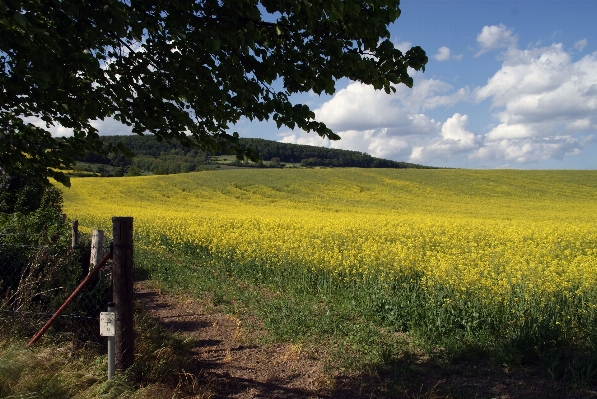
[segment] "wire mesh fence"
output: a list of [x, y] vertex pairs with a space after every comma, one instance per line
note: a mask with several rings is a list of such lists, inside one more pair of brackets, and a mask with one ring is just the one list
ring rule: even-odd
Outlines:
[[[30, 337], [39, 330], [69, 296], [90, 271], [90, 255], [96, 248], [92, 247], [90, 235], [80, 234], [79, 244], [73, 247], [68, 228], [62, 226], [44, 231], [31, 231], [18, 225], [0, 232], [0, 333], [13, 337], [17, 336]], [[112, 279], [109, 261], [73, 301], [67, 306], [51, 327], [49, 334], [66, 334], [80, 341], [99, 341], [99, 313], [106, 310], [106, 304], [112, 300]], [[109, 243], [104, 243], [98, 251], [103, 255], [110, 250]]]

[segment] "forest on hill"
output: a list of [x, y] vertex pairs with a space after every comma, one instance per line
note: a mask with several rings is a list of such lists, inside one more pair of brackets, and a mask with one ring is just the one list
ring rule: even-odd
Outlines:
[[122, 154], [90, 154], [86, 159], [80, 159], [74, 173], [81, 175], [91, 172], [106, 176], [138, 175], [143, 173], [164, 174], [182, 173], [225, 166], [248, 167], [278, 167], [293, 166], [312, 167], [316, 166], [333, 167], [388, 168], [431, 168], [426, 166], [377, 158], [362, 152], [286, 143], [254, 138], [240, 138], [242, 147], [250, 147], [259, 153], [261, 159], [258, 163], [237, 160], [234, 155], [221, 153], [211, 154], [203, 152], [197, 148], [187, 148], [176, 142], [158, 142], [153, 135], [133, 136], [102, 136], [104, 143], [114, 145], [121, 142], [137, 156], [129, 159]]

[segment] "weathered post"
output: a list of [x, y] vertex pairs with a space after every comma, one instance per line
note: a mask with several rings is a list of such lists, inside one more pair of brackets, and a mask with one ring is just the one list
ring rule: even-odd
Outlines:
[[113, 264], [112, 268], [113, 284], [113, 301], [115, 305], [116, 318], [115, 327], [115, 365], [117, 370], [121, 371], [125, 370], [132, 365], [134, 359], [133, 334], [133, 241], [133, 217], [113, 217]]
[[90, 272], [93, 268], [102, 257], [103, 253], [104, 234], [103, 230], [94, 229], [92, 233], [91, 251], [90, 260], [89, 270]]
[[76, 248], [78, 246], [79, 238], [78, 224], [78, 220], [74, 219], [71, 224], [72, 236], [72, 248]]

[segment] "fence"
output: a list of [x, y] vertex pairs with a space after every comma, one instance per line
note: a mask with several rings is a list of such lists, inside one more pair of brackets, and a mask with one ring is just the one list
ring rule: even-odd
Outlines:
[[112, 219], [114, 229], [111, 241], [102, 242], [102, 232], [96, 232], [92, 235], [79, 234], [76, 221], [69, 227], [62, 221], [53, 225], [45, 223], [43, 228], [35, 231], [35, 223], [26, 219], [9, 221], [3, 225], [4, 231], [0, 231], [0, 334], [7, 336], [29, 338], [41, 329], [105, 254], [111, 254], [111, 260], [95, 275], [88, 278], [88, 283], [82, 287], [80, 292], [53, 321], [49, 334], [78, 341], [82, 343], [91, 341], [105, 342], [99, 333], [99, 313], [106, 310], [108, 302], [115, 302], [117, 311], [116, 326], [116, 369], [125, 369], [133, 363], [133, 275], [132, 218], [116, 218]]
[[[38, 245], [9, 242], [4, 235], [0, 248], [0, 278], [2, 282], [0, 289], [0, 316], [3, 328], [14, 335], [27, 336], [38, 331], [89, 271], [89, 254], [91, 250], [104, 252], [109, 251], [109, 247], [92, 248], [89, 242], [73, 247], [66, 247], [59, 242]], [[54, 325], [53, 330], [64, 334], [70, 333], [82, 340], [99, 340], [94, 321], [99, 317], [99, 312], [105, 308], [105, 304], [111, 299], [111, 277], [110, 269], [106, 267], [63, 312]]]

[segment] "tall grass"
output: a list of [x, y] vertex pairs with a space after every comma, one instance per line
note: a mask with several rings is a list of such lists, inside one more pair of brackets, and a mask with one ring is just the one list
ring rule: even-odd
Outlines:
[[136, 356], [134, 364], [123, 373], [118, 373], [112, 380], [107, 380], [107, 360], [105, 344], [83, 343], [70, 335], [55, 335], [47, 337], [32, 347], [25, 347], [26, 341], [5, 338], [0, 343], [0, 398], [45, 398], [49, 399], [72, 398], [100, 398], [104, 399], [131, 398], [171, 398], [177, 395], [201, 393], [210, 398], [210, 388], [187, 372], [193, 370], [191, 362], [187, 355], [192, 342], [179, 336], [166, 333], [160, 325], [140, 309], [136, 309], [135, 316]]

